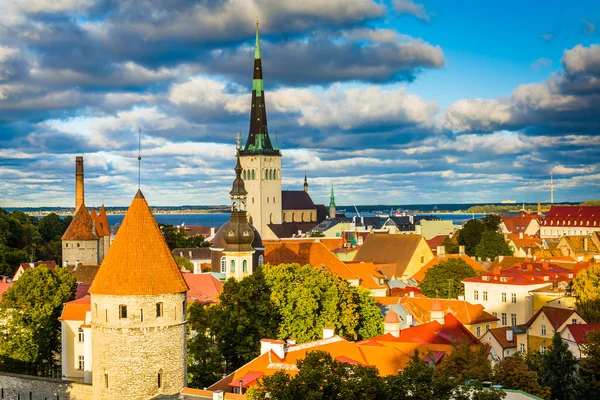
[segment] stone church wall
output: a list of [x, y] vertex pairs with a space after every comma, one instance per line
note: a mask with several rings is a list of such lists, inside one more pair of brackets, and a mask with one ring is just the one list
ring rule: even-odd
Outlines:
[[55, 379], [54, 379], [7, 373], [0, 373], [0, 398], [7, 400], [31, 400], [92, 400], [92, 385]]

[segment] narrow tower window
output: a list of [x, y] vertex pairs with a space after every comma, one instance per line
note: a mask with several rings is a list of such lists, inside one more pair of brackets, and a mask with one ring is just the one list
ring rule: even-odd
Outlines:
[[104, 377], [105, 388], [108, 388], [109, 387], [109, 383], [108, 374], [106, 373], [105, 372]]
[[163, 303], [161, 302], [157, 303], [156, 304], [156, 318], [163, 317]]
[[221, 256], [220, 269], [221, 273], [225, 273], [226, 271], [226, 258], [224, 255], [222, 258]]
[[162, 388], [162, 373], [159, 372], [157, 378], [157, 385], [159, 389]]
[[119, 313], [120, 319], [126, 319], [127, 317], [127, 306], [125, 305], [120, 305], [119, 308]]
[[243, 260], [243, 272], [247, 272], [248, 271], [247, 264], [247, 260]]
[[231, 271], [232, 273], [235, 272], [235, 260], [231, 260], [230, 264], [231, 268]]
[[257, 179], [255, 177], [255, 171], [253, 168], [252, 173], [252, 180], [253, 180]]

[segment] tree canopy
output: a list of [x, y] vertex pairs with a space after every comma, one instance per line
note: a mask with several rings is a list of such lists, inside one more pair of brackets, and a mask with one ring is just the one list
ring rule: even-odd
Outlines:
[[441, 362], [436, 368], [436, 374], [447, 379], [452, 377], [459, 382], [463, 382], [474, 379], [480, 382], [492, 380], [492, 369], [488, 359], [489, 350], [487, 346], [482, 344], [474, 346], [465, 341], [453, 342], [453, 349], [451, 354], [444, 357]]
[[203, 239], [205, 238], [201, 235], [195, 236], [186, 236], [184, 227], [177, 227], [172, 225], [158, 224], [170, 250], [177, 248], [189, 248], [204, 247], [208, 247], [211, 245]]
[[527, 393], [546, 399], [550, 399], [550, 388], [546, 387], [542, 387], [539, 383], [539, 378], [537, 373], [529, 368], [520, 352], [499, 361], [493, 368], [495, 383], [500, 384], [506, 389], [522, 390]]
[[7, 212], [3, 210], [0, 214], [0, 275], [13, 276], [20, 263], [38, 260], [57, 260], [60, 265], [61, 251], [61, 243], [60, 239], [73, 218], [69, 217], [63, 219], [53, 213], [39, 219], [28, 215], [20, 211]]
[[[477, 251], [477, 247], [484, 238], [484, 233], [489, 232], [485, 237], [487, 242], [496, 243], [498, 237], [503, 238], [499, 233], [499, 225], [501, 221], [501, 217], [494, 214], [485, 215], [481, 220], [473, 219], [468, 221], [458, 233], [458, 243], [465, 246], [465, 250], [468, 255], [481, 257]], [[483, 249], [493, 249], [492, 244], [487, 244], [482, 248], [481, 253], [485, 253], [486, 257], [494, 258], [498, 255], [511, 255], [510, 248], [507, 253], [506, 249], [501, 248], [498, 254], [494, 255], [494, 252], [490, 251], [484, 252]], [[493, 236], [491, 233], [498, 234]]]
[[587, 336], [587, 342], [583, 346], [579, 372], [581, 377], [591, 392], [596, 393], [600, 393], [600, 330], [594, 330], [596, 331], [589, 332]]
[[440, 262], [425, 272], [425, 276], [423, 280], [419, 285], [422, 294], [428, 297], [435, 297], [436, 295], [441, 298], [457, 298], [457, 296], [464, 294], [464, 285], [460, 282], [464, 279], [478, 275], [478, 272], [469, 265], [463, 259], [457, 258], [450, 258]]
[[573, 281], [573, 292], [577, 300], [577, 310], [588, 323], [600, 323], [600, 263], [593, 263], [587, 268], [582, 270], [578, 273]]
[[514, 254], [506, 242], [502, 234], [490, 231], [486, 231], [482, 233], [481, 238], [475, 249], [476, 256], [484, 260], [487, 259], [493, 260], [500, 255], [509, 256]]
[[74, 299], [76, 286], [75, 278], [68, 269], [60, 267], [49, 270], [43, 265], [29, 269], [4, 293], [0, 306], [0, 319], [8, 322], [0, 333], [0, 357], [4, 370], [34, 374], [49, 375], [51, 370], [55, 367], [57, 358], [60, 351], [60, 323], [57, 319], [60, 315], [64, 303]]

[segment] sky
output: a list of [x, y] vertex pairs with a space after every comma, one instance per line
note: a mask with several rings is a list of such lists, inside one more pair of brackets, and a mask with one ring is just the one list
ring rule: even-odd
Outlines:
[[510, 199], [519, 202], [550, 201], [550, 174], [554, 177], [556, 203], [600, 199], [600, 2], [591, 0], [543, 1], [342, 0], [0, 0], [0, 207], [74, 206], [74, 157], [84, 155], [87, 206], [120, 206], [129, 204], [138, 187], [138, 134], [141, 130], [141, 188], [152, 205], [200, 205], [227, 204], [235, 162], [235, 135], [248, 135], [256, 17], [259, 21], [269, 133], [277, 136], [283, 156], [283, 190], [301, 190], [305, 173], [314, 202], [327, 204], [332, 183], [338, 204], [417, 204], [499, 202]]

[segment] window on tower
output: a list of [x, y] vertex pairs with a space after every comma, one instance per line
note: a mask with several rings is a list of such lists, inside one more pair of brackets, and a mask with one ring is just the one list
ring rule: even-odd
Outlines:
[[243, 260], [243, 272], [247, 272], [248, 270], [247, 260]]
[[246, 177], [246, 170], [244, 170], [243, 173], [243, 180], [244, 180], [248, 179]]
[[231, 272], [234, 273], [235, 271], [236, 264], [235, 266], [235, 260], [231, 260], [230, 264], [231, 268]]
[[161, 302], [157, 303], [156, 304], [156, 318], [163, 317], [164, 313], [164, 310], [163, 303]]
[[253, 180], [257, 179], [255, 177], [255, 171], [253, 168], [252, 173], [252, 180]]
[[127, 317], [127, 306], [125, 305], [120, 305], [119, 308], [119, 315], [120, 319], [126, 319]]
[[220, 271], [221, 273], [225, 273], [226, 271], [226, 258], [227, 257], [223, 256], [220, 261]]

